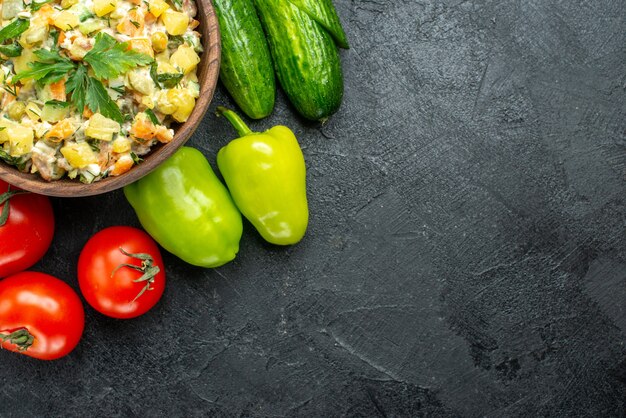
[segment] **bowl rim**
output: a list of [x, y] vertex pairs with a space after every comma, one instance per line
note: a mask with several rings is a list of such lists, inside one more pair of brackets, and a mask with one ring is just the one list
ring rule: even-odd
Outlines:
[[221, 44], [218, 20], [211, 0], [195, 0], [197, 5], [200, 24], [199, 27], [203, 38], [208, 40], [203, 42], [204, 49], [198, 69], [200, 84], [200, 94], [192, 111], [187, 121], [179, 125], [175, 132], [174, 138], [168, 144], [155, 144], [147, 155], [146, 159], [127, 172], [119, 176], [105, 178], [89, 184], [85, 184], [76, 179], [71, 180], [66, 177], [53, 181], [46, 181], [37, 174], [25, 173], [21, 172], [14, 167], [0, 160], [0, 179], [18, 188], [39, 194], [57, 197], [77, 197], [98, 195], [119, 189], [138, 180], [155, 169], [187, 142], [198, 127], [207, 112], [216, 88], [219, 74], [221, 54]]

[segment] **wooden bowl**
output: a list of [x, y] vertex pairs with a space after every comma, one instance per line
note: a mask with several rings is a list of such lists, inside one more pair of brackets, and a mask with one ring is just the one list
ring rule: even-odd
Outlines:
[[10, 184], [35, 193], [51, 196], [62, 197], [75, 197], [97, 195], [121, 188], [137, 180], [150, 172], [170, 156], [189, 139], [201, 121], [207, 110], [212, 99], [218, 78], [221, 52], [221, 46], [218, 22], [211, 0], [196, 0], [198, 11], [196, 19], [200, 21], [199, 30], [202, 36], [202, 42], [204, 49], [197, 69], [200, 88], [200, 95], [190, 116], [186, 122], [182, 124], [174, 125], [175, 133], [173, 140], [167, 144], [155, 144], [148, 155], [143, 156], [144, 161], [134, 167], [126, 173], [116, 177], [109, 177], [90, 184], [83, 184], [78, 179], [72, 180], [65, 178], [50, 182], [43, 179], [37, 174], [24, 173], [0, 160], [0, 178]]

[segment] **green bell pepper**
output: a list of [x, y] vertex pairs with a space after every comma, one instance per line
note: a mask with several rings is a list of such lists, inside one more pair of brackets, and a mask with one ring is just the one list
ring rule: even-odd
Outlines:
[[262, 133], [255, 133], [248, 128], [237, 114], [223, 107], [217, 107], [218, 114], [224, 115], [235, 128], [240, 136], [218, 151], [217, 160], [219, 169], [239, 210], [253, 225], [266, 241], [279, 245], [288, 245], [297, 243], [302, 239], [307, 228], [309, 215], [306, 192], [306, 169], [303, 153], [293, 132], [285, 126], [276, 126]]
[[153, 171], [136, 182], [125, 187], [124, 194], [136, 213], [144, 229], [164, 248], [188, 263], [203, 267], [217, 267], [234, 259], [239, 249], [239, 242], [242, 235], [242, 218], [224, 185], [220, 182], [203, 154], [194, 148], [182, 147], [175, 154]]

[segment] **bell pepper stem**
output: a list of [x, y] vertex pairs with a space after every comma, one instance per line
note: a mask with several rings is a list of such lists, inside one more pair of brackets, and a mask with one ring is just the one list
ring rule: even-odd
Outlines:
[[253, 133], [250, 129], [244, 122], [238, 114], [231, 110], [221, 106], [219, 106], [216, 108], [218, 116], [224, 116], [231, 124], [235, 129], [241, 138], [242, 137]]

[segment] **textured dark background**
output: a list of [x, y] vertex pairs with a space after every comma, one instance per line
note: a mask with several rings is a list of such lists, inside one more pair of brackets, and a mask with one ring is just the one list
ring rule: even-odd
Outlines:
[[[622, 0], [473, 0], [336, 0], [353, 49], [342, 52], [346, 87], [344, 106], [324, 127], [301, 121], [280, 95], [273, 117], [251, 125], [259, 131], [279, 123], [292, 127], [301, 141], [307, 161], [311, 219], [309, 233], [301, 244], [284, 250], [263, 243], [248, 223], [235, 262], [215, 270], [196, 269], [166, 254], [168, 285], [161, 303], [145, 317], [125, 322], [108, 319], [88, 308], [84, 340], [70, 356], [49, 364], [8, 353], [0, 353], [0, 416], [428, 416], [489, 417], [560, 416], [617, 417], [626, 415], [626, 94], [626, 3]], [[62, 277], [77, 289], [75, 265], [82, 245], [95, 232], [112, 224], [139, 225], [120, 191], [99, 198], [53, 199], [58, 225], [52, 249], [35, 268]], [[212, 110], [216, 104], [232, 105], [220, 86], [211, 109], [189, 144], [202, 150], [214, 166], [216, 151], [235, 134]]]

